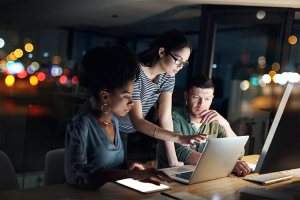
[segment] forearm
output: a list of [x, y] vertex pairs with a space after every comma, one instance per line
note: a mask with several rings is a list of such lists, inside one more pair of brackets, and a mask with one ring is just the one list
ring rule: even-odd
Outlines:
[[[165, 147], [168, 160], [169, 166], [174, 167], [174, 166], [178, 166], [178, 161], [175, 149], [174, 142], [166, 141], [164, 141], [164, 145]], [[173, 130], [173, 123], [171, 117], [166, 117], [164, 118], [160, 118], [159, 123], [160, 121], [160, 126], [169, 131]]]
[[201, 156], [201, 153], [194, 151], [186, 158], [185, 163], [185, 164], [194, 165], [196, 165]]
[[142, 118], [140, 119], [136, 119], [135, 122], [132, 122], [134, 127], [137, 131], [141, 132], [151, 137], [167, 141], [176, 142], [180, 143], [180, 136], [177, 134], [169, 130], [167, 130], [156, 125]]
[[229, 123], [227, 121], [227, 123], [223, 125], [223, 127], [225, 130], [225, 136], [228, 137], [236, 137], [236, 135], [232, 129]]

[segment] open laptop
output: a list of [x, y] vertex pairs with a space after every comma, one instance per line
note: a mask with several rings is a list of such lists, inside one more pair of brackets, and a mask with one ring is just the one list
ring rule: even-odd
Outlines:
[[232, 171], [249, 137], [250, 136], [236, 136], [238, 137], [218, 138], [212, 139], [208, 139], [207, 143], [201, 157], [198, 161], [196, 166], [189, 165], [185, 165], [181, 167], [169, 168], [160, 169], [173, 179], [179, 182], [187, 184], [192, 184], [224, 177], [228, 176]]

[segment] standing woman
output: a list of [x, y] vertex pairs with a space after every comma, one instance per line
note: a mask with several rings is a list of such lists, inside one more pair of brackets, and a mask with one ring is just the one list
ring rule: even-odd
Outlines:
[[98, 47], [87, 51], [83, 58], [82, 64], [83, 66], [80, 75], [81, 78], [80, 83], [90, 89], [95, 100], [95, 105], [93, 109], [81, 113], [75, 116], [72, 121], [67, 125], [65, 144], [66, 151], [65, 160], [65, 172], [67, 183], [84, 188], [96, 189], [107, 182], [130, 177], [132, 178], [156, 183], [160, 180], [169, 180], [166, 175], [154, 169], [145, 169], [141, 164], [135, 163], [124, 165], [124, 150], [119, 131], [119, 124], [118, 119], [114, 116], [123, 116], [127, 114], [133, 106], [132, 95], [134, 86], [133, 85], [133, 78], [138, 75], [139, 71], [136, 58], [127, 48], [118, 46], [119, 47]]
[[[137, 131], [141, 132], [152, 137], [160, 139], [165, 141], [165, 144], [169, 165], [173, 167], [182, 164], [178, 162], [175, 151], [174, 142], [182, 144], [191, 144], [194, 142], [202, 142], [206, 137], [205, 135], [191, 136], [182, 136], [173, 132], [173, 125], [171, 113], [172, 105], [172, 95], [175, 83], [175, 75], [184, 67], [188, 65], [188, 61], [192, 48], [190, 43], [186, 37], [182, 32], [175, 30], [171, 30], [164, 33], [153, 41], [150, 45], [149, 48], [138, 55], [140, 72], [138, 79], [134, 81], [134, 85], [133, 100], [134, 104], [132, 110], [128, 113], [130, 114], [123, 117], [118, 117], [120, 121], [120, 131], [123, 138], [129, 133]], [[156, 102], [157, 100], [159, 106], [158, 113], [159, 126], [156, 125], [144, 119], [144, 118], [150, 109]]]

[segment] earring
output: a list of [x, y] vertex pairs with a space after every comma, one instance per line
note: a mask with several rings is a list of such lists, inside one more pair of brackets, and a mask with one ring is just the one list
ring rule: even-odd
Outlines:
[[101, 109], [100, 110], [105, 113], [107, 113], [111, 111], [111, 109], [109, 105], [105, 103], [101, 106]]

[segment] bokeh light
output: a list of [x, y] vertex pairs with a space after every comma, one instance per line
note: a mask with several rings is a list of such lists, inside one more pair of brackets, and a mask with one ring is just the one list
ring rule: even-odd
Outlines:
[[34, 68], [36, 72], [40, 67], [40, 64], [37, 62], [33, 62], [31, 64]]
[[261, 65], [266, 65], [266, 58], [264, 56], [260, 56], [258, 59], [258, 64]]
[[73, 76], [71, 82], [72, 80], [72, 84], [74, 84], [74, 85], [78, 83], [78, 77], [77, 76]]
[[37, 75], [38, 80], [42, 82], [43, 81], [46, 79], [46, 76], [44, 72], [39, 72]]
[[289, 44], [293, 45], [297, 43], [297, 37], [293, 35], [289, 36], [288, 40]]
[[5, 43], [4, 39], [0, 38], [0, 48], [4, 47]]
[[23, 50], [19, 49], [17, 49], [14, 51], [14, 55], [18, 58], [21, 58], [23, 55]]
[[61, 62], [61, 57], [59, 56], [53, 56], [52, 59], [52, 63], [56, 65], [59, 65]]
[[33, 76], [30, 76], [29, 81], [30, 85], [35, 86], [38, 84], [38, 79], [35, 75], [31, 75]]
[[240, 89], [244, 91], [246, 91], [248, 88], [249, 90], [250, 84], [248, 80], [245, 80], [241, 82], [240, 85]]
[[15, 77], [12, 75], [8, 75], [7, 77], [6, 75], [5, 82], [5, 83], [7, 87], [12, 87], [14, 85], [15, 81]]
[[26, 78], [28, 74], [27, 71], [23, 70], [21, 72], [17, 73], [17, 77], [21, 79], [22, 79]]
[[267, 84], [271, 82], [271, 76], [268, 74], [264, 74], [262, 77], [262, 81]]
[[61, 76], [62, 74], [62, 68], [56, 65], [53, 65], [51, 68], [51, 75], [55, 77], [57, 76]]
[[259, 84], [259, 78], [255, 76], [251, 76], [253, 77], [250, 77], [250, 84], [254, 86], [258, 86]]
[[267, 13], [263, 10], [259, 10], [256, 14], [257, 19], [261, 20], [261, 19], [265, 18], [266, 14]]
[[63, 75], [61, 77], [60, 75], [59, 82], [59, 83], [63, 85], [67, 83], [68, 79], [67, 80], [67, 76]]
[[7, 73], [10, 74], [16, 74], [22, 72], [24, 69], [24, 67], [22, 63], [20, 62], [9, 61], [6, 63]]
[[272, 64], [272, 70], [277, 71], [275, 72], [279, 71], [280, 67], [280, 64], [276, 62]]
[[33, 74], [35, 71], [35, 67], [33, 65], [29, 65], [27, 68], [28, 75], [29, 74]]
[[26, 43], [24, 47], [25, 51], [29, 53], [33, 51], [34, 47], [31, 43]]

